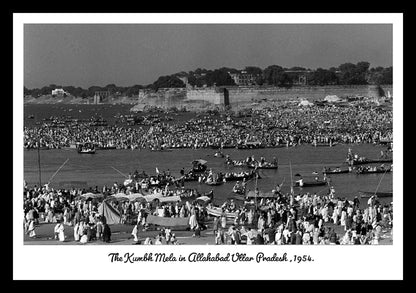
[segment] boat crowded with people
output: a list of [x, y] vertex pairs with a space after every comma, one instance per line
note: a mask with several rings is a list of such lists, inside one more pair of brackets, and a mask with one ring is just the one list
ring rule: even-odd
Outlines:
[[85, 143], [78, 143], [77, 146], [77, 152], [80, 154], [95, 154], [96, 150], [95, 145], [93, 143], [89, 142]]
[[390, 167], [387, 168], [382, 165], [383, 166], [375, 167], [377, 166], [372, 167], [368, 166], [361, 166], [356, 169], [356, 174], [372, 174], [383, 173], [392, 172], [392, 168]]
[[337, 167], [333, 169], [325, 167], [324, 168], [322, 173], [328, 175], [344, 174], [352, 172], [352, 168], [350, 167], [347, 169], [342, 169], [339, 167]]

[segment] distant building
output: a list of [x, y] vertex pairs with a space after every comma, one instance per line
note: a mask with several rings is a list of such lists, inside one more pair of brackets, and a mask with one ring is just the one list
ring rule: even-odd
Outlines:
[[95, 91], [94, 95], [93, 104], [98, 104], [102, 103], [105, 98], [109, 99], [110, 93], [109, 91]]
[[60, 97], [69, 94], [62, 89], [55, 89], [53, 90], [52, 91], [52, 96], [60, 96]]
[[257, 83], [256, 81], [259, 76], [259, 75], [252, 74], [245, 72], [247, 71], [242, 71], [239, 73], [229, 73], [229, 74], [234, 81], [236, 85], [241, 86], [245, 86], [256, 85]]
[[308, 75], [313, 72], [310, 70], [285, 70], [285, 73], [289, 75], [289, 76], [293, 81], [293, 85], [307, 85], [308, 83]]

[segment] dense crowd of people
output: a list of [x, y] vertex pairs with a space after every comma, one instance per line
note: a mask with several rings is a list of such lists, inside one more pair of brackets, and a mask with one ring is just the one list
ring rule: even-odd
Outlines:
[[[352, 200], [336, 198], [332, 187], [326, 195], [306, 193], [300, 194], [283, 194], [277, 189], [273, 191], [274, 196], [255, 201], [247, 199], [243, 201], [230, 199], [225, 201], [220, 208], [223, 214], [214, 217], [209, 211], [214, 207], [212, 202], [205, 203], [200, 201], [152, 202], [107, 200], [121, 216], [121, 224], [134, 225], [132, 232], [135, 241], [139, 242], [140, 231], [149, 230], [148, 215], [166, 218], [188, 218], [189, 230], [193, 232], [193, 237], [199, 237], [202, 230], [212, 230], [216, 244], [243, 244], [247, 245], [260, 244], [292, 245], [325, 244], [378, 244], [383, 234], [389, 230], [392, 236], [393, 220], [393, 204], [380, 204], [376, 196], [371, 196], [363, 206], [357, 196]], [[36, 237], [36, 226], [40, 223], [56, 223], [53, 237], [60, 241], [67, 241], [71, 238], [65, 231], [65, 226], [72, 226], [74, 231], [73, 240], [82, 243], [94, 241], [111, 242], [111, 230], [105, 219], [99, 211], [99, 207], [104, 197], [96, 198], [83, 197], [85, 190], [78, 189], [64, 190], [55, 190], [46, 186], [40, 187], [24, 188], [24, 230], [31, 238]], [[155, 239], [148, 238], [141, 244], [178, 244], [171, 229], [163, 226]], [[114, 193], [121, 191], [113, 189]]]
[[259, 142], [258, 146], [265, 147], [292, 146], [301, 144], [332, 143], [375, 143], [392, 140], [392, 111], [373, 107], [354, 106], [346, 107], [328, 106], [323, 108], [319, 107], [278, 107], [270, 109], [252, 110], [244, 115], [250, 117], [240, 117], [234, 114], [220, 115], [210, 114], [197, 116], [187, 121], [164, 120], [160, 121], [156, 120], [151, 126], [137, 126], [133, 127], [116, 125], [100, 126], [92, 126], [88, 123], [67, 124], [61, 127], [52, 127], [48, 122], [36, 127], [24, 127], [24, 146], [29, 149], [38, 147], [55, 148], [69, 147], [77, 143], [92, 142], [101, 147], [114, 147], [118, 149], [160, 149], [183, 148], [232, 147], [242, 147], [253, 142]]

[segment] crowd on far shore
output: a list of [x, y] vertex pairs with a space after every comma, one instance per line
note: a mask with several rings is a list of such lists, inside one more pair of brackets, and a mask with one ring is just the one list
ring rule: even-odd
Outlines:
[[100, 147], [113, 147], [119, 149], [156, 149], [226, 147], [243, 147], [249, 143], [254, 142], [263, 147], [293, 146], [301, 144], [334, 143], [378, 143], [392, 140], [392, 110], [356, 106], [348, 107], [327, 107], [323, 108], [315, 107], [295, 107], [291, 108], [279, 107], [271, 109], [251, 110], [241, 116], [231, 115], [199, 115], [187, 121], [156, 121], [150, 126], [137, 126], [133, 127], [116, 125], [100, 126], [92, 126], [87, 123], [70, 124], [59, 127], [52, 127], [49, 123], [44, 123], [38, 126], [24, 128], [24, 146], [29, 149], [40, 147], [52, 149], [70, 147], [76, 143], [92, 142]]
[[[148, 238], [144, 242], [139, 241], [141, 231], [146, 231], [152, 228], [147, 219], [149, 215], [167, 218], [188, 218], [188, 230], [192, 231], [194, 237], [201, 237], [201, 231], [212, 230], [215, 244], [243, 244], [247, 245], [260, 244], [291, 245], [332, 244], [342, 244], [377, 245], [387, 232], [392, 237], [393, 225], [393, 203], [382, 204], [376, 195], [365, 199], [365, 203], [357, 196], [352, 200], [335, 197], [335, 191], [332, 187], [327, 194], [306, 193], [292, 194], [282, 194], [277, 186], [272, 192], [274, 196], [255, 201], [247, 198], [240, 200], [227, 198], [221, 206], [215, 207], [212, 202], [204, 203], [192, 200], [169, 202], [120, 201], [116, 199], [106, 200], [122, 217], [122, 223], [133, 226], [131, 234], [135, 242], [142, 244], [178, 244], [172, 228], [162, 227], [155, 239]], [[99, 211], [103, 198], [90, 198], [82, 196], [87, 191], [80, 189], [54, 189], [47, 186], [29, 188], [24, 186], [24, 231], [32, 238], [36, 238], [36, 226], [41, 223], [55, 223], [54, 238], [58, 241], [66, 241], [72, 239], [64, 229], [69, 226], [74, 228], [74, 242], [86, 243], [96, 241], [111, 242], [111, 229], [105, 218]], [[122, 191], [122, 184], [116, 185], [109, 191], [104, 189], [90, 191], [107, 194], [108, 198]], [[222, 211], [214, 217], [212, 210]]]

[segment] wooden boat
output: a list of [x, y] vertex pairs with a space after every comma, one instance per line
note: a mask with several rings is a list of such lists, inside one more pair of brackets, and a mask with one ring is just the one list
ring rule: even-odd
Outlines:
[[242, 175], [237, 174], [233, 173], [227, 173], [224, 175], [224, 179], [226, 179], [226, 181], [237, 181], [245, 179], [247, 180], [255, 177], [256, 172], [251, 172], [249, 173], [245, 173]]
[[358, 174], [368, 174], [385, 173], [392, 172], [392, 169], [390, 168], [386, 169], [380, 168], [372, 169], [360, 168], [356, 170], [357, 175]]
[[77, 152], [80, 154], [95, 154], [96, 150], [94, 144], [92, 143], [79, 143], [77, 146]]
[[369, 159], [362, 157], [361, 157], [357, 159], [352, 159], [352, 160], [347, 158], [346, 161], [350, 166], [354, 166], [359, 165], [377, 163], [392, 163], [393, 161], [393, 159], [392, 158], [380, 159]]
[[198, 160], [196, 160], [192, 161], [193, 168], [191, 169], [195, 172], [202, 172], [206, 171], [207, 167], [207, 161], [200, 159]]
[[238, 144], [237, 147], [237, 149], [254, 149], [265, 148], [265, 147], [261, 142], [257, 141], [253, 142], [247, 142], [242, 144]]
[[253, 164], [248, 164], [247, 167], [249, 168], [266, 169], [278, 169], [278, 165], [276, 164], [268, 163], [263, 164], [265, 165]]
[[368, 198], [375, 195], [380, 198], [391, 197], [393, 196], [393, 192], [373, 192], [363, 191], [359, 191], [359, 193], [360, 197], [364, 198]]
[[323, 170], [323, 174], [330, 175], [328, 174], [332, 175], [341, 174], [349, 173], [351, 172], [350, 169], [343, 170], [336, 168], [338, 169], [325, 169]]
[[214, 216], [219, 217], [223, 215], [224, 215], [228, 218], [234, 218], [238, 217], [238, 212], [226, 212], [221, 209], [223, 208], [217, 207], [206, 207], [206, 210], [209, 215], [213, 215]]
[[199, 199], [197, 198], [205, 197], [209, 198], [211, 201], [214, 197], [214, 192], [212, 191], [209, 192], [202, 195], [198, 194], [195, 194], [191, 196], [187, 195], [180, 195], [181, 202], [182, 201], [191, 201]]
[[150, 149], [150, 151], [155, 152], [171, 152], [174, 150], [172, 149], [157, 148], [154, 148]]
[[235, 167], [246, 167], [248, 166], [246, 162], [244, 161], [231, 160], [227, 160], [226, 163], [229, 165], [231, 165]]
[[328, 183], [327, 181], [321, 180], [318, 180], [314, 181], [307, 181], [305, 182], [295, 181], [293, 185], [295, 187], [309, 187], [320, 186], [327, 185]]
[[191, 171], [190, 172], [182, 176], [184, 181], [188, 182], [189, 181], [198, 181], [199, 179], [199, 175], [196, 174]]

